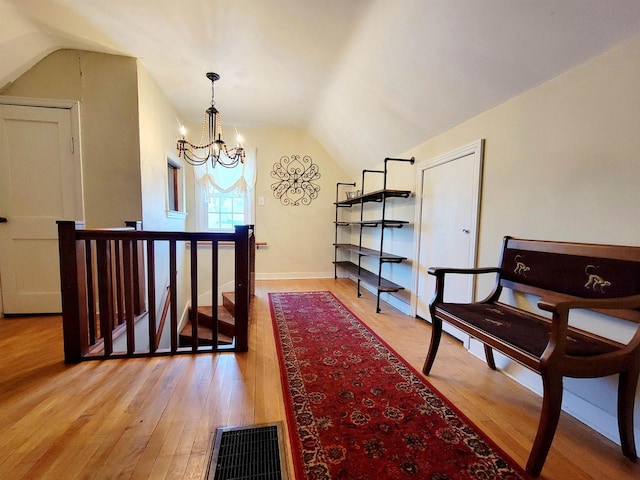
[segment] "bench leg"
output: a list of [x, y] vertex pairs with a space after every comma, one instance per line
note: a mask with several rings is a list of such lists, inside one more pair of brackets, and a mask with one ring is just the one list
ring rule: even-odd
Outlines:
[[484, 348], [486, 360], [488, 365], [492, 370], [496, 370], [496, 367], [492, 347], [488, 346], [489, 345], [484, 344]]
[[425, 375], [429, 375], [431, 369], [435, 359], [439, 346], [442, 334], [442, 320], [432, 316], [432, 330], [431, 341], [428, 353], [422, 370]]
[[543, 385], [543, 402], [539, 425], [535, 440], [526, 466], [526, 472], [534, 477], [538, 477], [540, 474], [550, 448], [557, 426], [561, 410], [563, 391], [562, 375], [553, 374], [542, 375]]
[[619, 379], [618, 400], [618, 424], [622, 450], [623, 454], [634, 462], [637, 458], [634, 436], [634, 404], [640, 371], [640, 366], [637, 366], [630, 371], [620, 373]]

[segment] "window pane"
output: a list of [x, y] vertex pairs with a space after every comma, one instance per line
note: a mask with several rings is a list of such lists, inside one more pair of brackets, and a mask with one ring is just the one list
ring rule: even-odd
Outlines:
[[244, 194], [235, 192], [229, 193], [217, 192], [214, 188], [209, 188], [209, 200], [207, 204], [208, 214], [208, 229], [232, 229], [236, 225], [240, 225], [245, 223], [245, 198]]

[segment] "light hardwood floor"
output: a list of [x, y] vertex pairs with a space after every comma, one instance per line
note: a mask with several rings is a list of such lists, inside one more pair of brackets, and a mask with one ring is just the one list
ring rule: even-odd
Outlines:
[[[167, 357], [148, 359], [116, 360], [68, 365], [63, 364], [61, 320], [59, 316], [0, 319], [0, 479], [184, 479], [201, 479], [205, 470], [210, 438], [216, 427], [286, 421], [267, 292], [330, 290], [419, 371], [423, 363], [429, 337], [429, 324], [405, 316], [383, 303], [383, 312], [376, 315], [373, 295], [356, 298], [354, 284], [348, 280], [258, 281], [250, 329], [250, 353]], [[536, 429], [541, 402], [539, 397], [498, 372], [494, 372], [450, 338], [445, 338], [429, 381], [521, 465], [525, 464]], [[563, 413], [552, 448], [540, 479], [640, 479], [640, 463], [626, 461], [617, 445]]]

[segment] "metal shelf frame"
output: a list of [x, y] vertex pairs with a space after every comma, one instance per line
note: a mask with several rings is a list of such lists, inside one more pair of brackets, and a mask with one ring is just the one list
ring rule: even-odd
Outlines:
[[[337, 272], [338, 268], [342, 268], [357, 278], [357, 296], [361, 297], [361, 282], [374, 286], [377, 291], [376, 313], [380, 313], [380, 293], [403, 291], [404, 287], [386, 279], [382, 275], [382, 268], [385, 263], [400, 263], [408, 258], [384, 252], [385, 233], [385, 228], [400, 228], [410, 223], [409, 221], [390, 219], [386, 218], [387, 198], [408, 198], [413, 193], [409, 190], [401, 190], [387, 189], [388, 162], [407, 162], [414, 165], [415, 157], [409, 159], [385, 158], [383, 170], [363, 170], [361, 182], [362, 194], [356, 197], [340, 200], [340, 191], [342, 187], [349, 186], [356, 187], [356, 182], [348, 183], [340, 182], [336, 184], [334, 256], [334, 277], [338, 279]], [[380, 236], [379, 249], [366, 248], [362, 246], [364, 228], [380, 228]], [[342, 243], [338, 241], [340, 227], [349, 227], [354, 226], [359, 227], [359, 239], [357, 245]], [[366, 192], [365, 181], [370, 173], [383, 175], [383, 189]], [[373, 220], [364, 219], [364, 204], [370, 202], [380, 203], [381, 218]], [[341, 208], [350, 208], [354, 206], [360, 206], [360, 219], [347, 221], [340, 219], [339, 212]], [[377, 273], [363, 269], [361, 261], [364, 256], [378, 259], [378, 269]], [[338, 250], [354, 253], [358, 256], [357, 264], [349, 261], [338, 261]]]

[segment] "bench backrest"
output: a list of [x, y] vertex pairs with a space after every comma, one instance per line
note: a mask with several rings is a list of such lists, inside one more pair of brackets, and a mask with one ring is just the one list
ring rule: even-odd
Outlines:
[[[614, 298], [640, 294], [640, 247], [517, 239], [505, 236], [500, 263], [500, 285], [516, 290], [539, 295], [552, 292], [583, 298]], [[633, 311], [630, 319], [638, 321], [638, 312]], [[616, 315], [628, 319], [629, 315]]]

